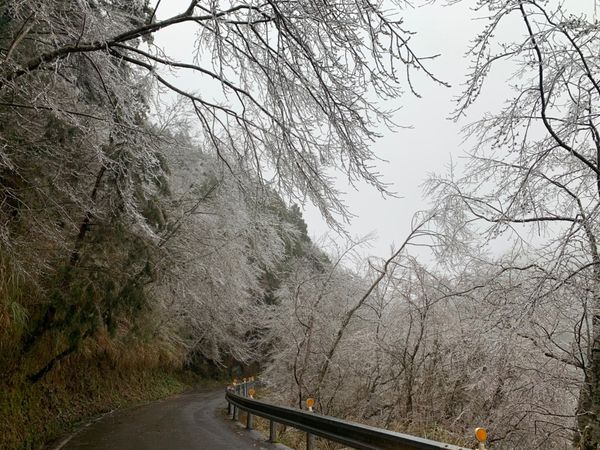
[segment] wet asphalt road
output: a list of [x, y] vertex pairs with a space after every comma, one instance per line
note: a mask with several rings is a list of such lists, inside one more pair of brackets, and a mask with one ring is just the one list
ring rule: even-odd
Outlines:
[[223, 390], [216, 391], [186, 393], [167, 399], [109, 414], [88, 426], [54, 448], [54, 450], [199, 450], [270, 449], [281, 448], [256, 438], [256, 433], [251, 433], [227, 419], [223, 412], [226, 407]]

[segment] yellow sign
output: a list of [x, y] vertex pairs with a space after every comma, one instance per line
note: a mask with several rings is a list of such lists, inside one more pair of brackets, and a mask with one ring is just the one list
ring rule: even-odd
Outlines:
[[487, 430], [484, 428], [476, 428], [475, 431], [475, 435], [476, 439], [480, 442], [484, 442], [487, 441]]
[[314, 406], [315, 400], [313, 398], [309, 398], [306, 400], [306, 404], [308, 408], [312, 408]]

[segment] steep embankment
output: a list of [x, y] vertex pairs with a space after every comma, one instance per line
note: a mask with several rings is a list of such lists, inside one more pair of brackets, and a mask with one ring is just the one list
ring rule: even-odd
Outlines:
[[165, 361], [161, 361], [159, 355], [143, 352], [143, 348], [137, 347], [137, 358], [119, 361], [112, 355], [89, 354], [81, 353], [64, 360], [41, 380], [33, 384], [24, 379], [20, 380], [14, 378], [0, 380], [0, 449], [38, 449], [72, 429], [80, 422], [94, 416], [117, 408], [164, 397], [187, 389], [186, 377]]

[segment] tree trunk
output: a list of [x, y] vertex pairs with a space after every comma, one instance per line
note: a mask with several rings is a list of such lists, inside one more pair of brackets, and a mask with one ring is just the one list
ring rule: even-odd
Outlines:
[[600, 449], [600, 259], [598, 255], [596, 244], [594, 239], [592, 248], [595, 262], [594, 271], [595, 291], [591, 309], [592, 319], [592, 324], [591, 341], [589, 345], [588, 362], [585, 370], [584, 379], [584, 383], [581, 389], [577, 413], [578, 437], [578, 443], [581, 450], [596, 450]]
[[600, 299], [596, 299], [593, 311], [592, 328], [592, 340], [588, 365], [585, 376], [585, 382], [580, 393], [578, 412], [579, 445], [581, 450], [596, 450], [600, 449], [600, 310], [599, 303]]

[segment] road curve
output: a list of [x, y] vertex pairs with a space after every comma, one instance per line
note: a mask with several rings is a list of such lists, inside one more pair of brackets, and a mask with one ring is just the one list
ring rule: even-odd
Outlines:
[[267, 443], [264, 439], [257, 439], [257, 434], [249, 432], [226, 418], [223, 412], [226, 407], [223, 390], [216, 391], [186, 393], [156, 402], [108, 414], [97, 421], [84, 428], [57, 446], [54, 450], [219, 450], [246, 449], [274, 449], [282, 447]]

